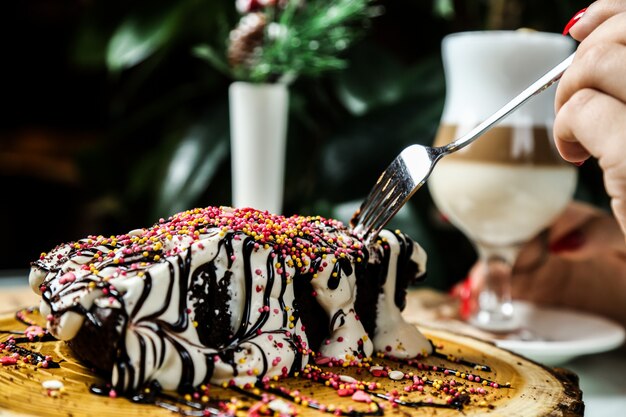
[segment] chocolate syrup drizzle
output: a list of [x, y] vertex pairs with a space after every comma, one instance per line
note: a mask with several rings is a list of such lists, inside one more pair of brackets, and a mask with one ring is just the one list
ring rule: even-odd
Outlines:
[[[174, 395], [162, 390], [157, 382], [153, 381], [138, 390], [125, 393], [125, 397], [131, 401], [141, 404], [153, 405], [186, 416], [217, 416], [224, 415], [222, 405], [230, 399], [211, 398], [208, 402], [191, 401], [179, 396]], [[465, 404], [469, 403], [469, 395], [462, 395], [448, 403], [425, 401], [408, 401], [392, 395], [371, 390], [364, 386], [363, 391], [376, 398], [397, 404], [404, 407], [413, 408], [427, 407], [453, 409], [462, 411]], [[327, 406], [316, 401], [310, 401], [306, 402], [306, 407], [322, 412], [349, 417], [378, 416], [385, 414], [379, 404], [372, 400], [376, 408], [369, 411], [359, 411], [352, 409], [331, 409]], [[259, 381], [254, 385], [257, 389], [273, 396], [282, 398], [297, 404], [296, 397], [286, 389]], [[436, 349], [431, 356], [450, 362], [463, 364], [474, 369], [478, 369], [488, 372], [492, 371], [488, 366], [468, 361], [461, 358], [453, 358]], [[18, 345], [31, 342], [27, 337], [11, 338], [11, 349], [24, 356], [29, 354], [44, 361], [44, 356]], [[251, 391], [235, 385], [229, 385], [228, 388], [244, 396], [257, 401], [263, 400], [262, 396]], [[108, 396], [113, 387], [109, 384], [95, 384], [90, 387], [90, 392], [97, 395]], [[425, 370], [429, 372], [439, 372], [457, 376], [462, 371], [444, 366], [433, 367], [428, 365]], [[385, 357], [388, 361], [393, 361], [412, 368], [424, 370], [415, 366], [417, 359], [403, 360], [391, 357]], [[49, 368], [56, 368], [60, 366], [58, 362], [48, 360]], [[39, 340], [40, 342], [55, 341], [49, 334]], [[324, 384], [328, 377], [323, 377], [309, 380]], [[23, 315], [16, 315], [21, 322], [28, 325], [33, 324], [24, 319]], [[423, 383], [432, 386], [435, 382], [421, 377]], [[24, 333], [19, 331], [0, 330], [0, 333]], [[188, 384], [185, 388], [187, 393], [193, 392], [193, 387]], [[499, 388], [510, 388], [510, 385], [500, 385]], [[481, 381], [494, 382], [481, 377]]]
[[[293, 268], [293, 275], [288, 277], [286, 264], [290, 254], [273, 248], [267, 259], [263, 273], [266, 279], [264, 287], [259, 291], [254, 285], [254, 273], [251, 258], [258, 244], [255, 239], [241, 232], [228, 232], [220, 239], [213, 259], [192, 269], [192, 251], [189, 247], [174, 255], [163, 256], [163, 251], [150, 251], [148, 258], [161, 257], [159, 261], [149, 262], [138, 268], [144, 273], [141, 293], [131, 311], [126, 310], [123, 290], [118, 290], [96, 274], [87, 274], [54, 294], [50, 282], [44, 282], [41, 296], [50, 308], [53, 319], [69, 311], [82, 315], [88, 324], [97, 329], [113, 327], [117, 334], [102, 351], [116, 352], [113, 364], [116, 383], [109, 390], [128, 397], [136, 396], [139, 388], [151, 380], [146, 372], [149, 357], [155, 358], [157, 369], [166, 361], [166, 349], [173, 349], [181, 363], [181, 374], [177, 389], [179, 394], [192, 393], [198, 370], [188, 349], [175, 337], [189, 328], [194, 317], [201, 346], [192, 346], [203, 354], [207, 372], [201, 378], [207, 384], [214, 373], [216, 359], [230, 367], [235, 378], [238, 374], [235, 354], [244, 351], [243, 343], [247, 343], [262, 351], [263, 347], [255, 341], [261, 335], [278, 335], [295, 357], [287, 372], [290, 376], [302, 368], [308, 357], [307, 338], [287, 330], [290, 323], [306, 322], [295, 299], [291, 312], [285, 307], [285, 292], [291, 280], [310, 282], [322, 261], [321, 257], [312, 258], [310, 268]], [[99, 270], [112, 266], [123, 273], [134, 273], [146, 256], [139, 253], [126, 256], [118, 263], [105, 255], [124, 247], [119, 244], [77, 249], [70, 247], [64, 259], [79, 259], [85, 266], [96, 255], [100, 257]], [[112, 324], [101, 318], [95, 305], [89, 310], [77, 302], [67, 306], [60, 306], [59, 299], [75, 295], [77, 300], [84, 291], [101, 291], [120, 305], [116, 322]], [[354, 274], [362, 280], [370, 253], [363, 247], [364, 264], [353, 265], [350, 260], [338, 257], [326, 284], [329, 290], [338, 289], [344, 277]], [[252, 312], [251, 294], [262, 291], [262, 306], [269, 306], [273, 287], [279, 283], [280, 293], [277, 300], [281, 310], [282, 327], [278, 329], [263, 329], [271, 315], [267, 310]], [[142, 312], [157, 285], [150, 268], [156, 263], [165, 264], [168, 273], [158, 277], [166, 282], [162, 305], [156, 310], [144, 316]], [[376, 283], [366, 289], [377, 295], [385, 281], [391, 254], [388, 244], [377, 246]], [[231, 300], [228, 294], [229, 284], [235, 279], [242, 279], [244, 294], [239, 325], [231, 325]], [[397, 233], [400, 244], [400, 254], [397, 275], [407, 275], [400, 271], [401, 265], [410, 263], [414, 243], [405, 236]], [[353, 311], [344, 311], [340, 309], [331, 318], [325, 337]], [[243, 277], [233, 277], [230, 269], [235, 256], [243, 256]], [[138, 346], [138, 357], [132, 358], [126, 343], [129, 332], [133, 332]], [[337, 248], [319, 235], [314, 234], [303, 237], [321, 247]], [[270, 366], [265, 355], [261, 355], [261, 363], [257, 384], [261, 383]], [[52, 266], [41, 260], [33, 264], [49, 272], [60, 272], [59, 262]], [[176, 306], [176, 319], [172, 322], [162, 318], [170, 309], [171, 302]], [[222, 276], [218, 275], [217, 258], [227, 263]], [[240, 253], [236, 253], [233, 240], [243, 240]], [[361, 343], [353, 355], [361, 357], [366, 355]], [[151, 332], [151, 337], [138, 333], [135, 328]], [[396, 291], [395, 302], [403, 301], [402, 295]], [[370, 323], [368, 333], [376, 323]]]

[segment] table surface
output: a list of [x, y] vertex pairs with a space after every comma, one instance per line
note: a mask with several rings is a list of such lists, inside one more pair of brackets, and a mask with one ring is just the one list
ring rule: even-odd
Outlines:
[[[583, 398], [586, 408], [585, 415], [591, 417], [599, 417], [624, 415], [626, 408], [626, 385], [623, 380], [626, 373], [626, 346], [620, 348], [612, 351], [598, 354], [579, 357], [562, 366], [575, 372], [580, 377], [580, 386], [583, 392]], [[38, 297], [29, 289], [27, 281], [27, 271], [5, 271], [0, 273], [0, 314], [11, 313], [24, 306], [37, 305]], [[419, 297], [418, 292], [410, 292], [408, 297]], [[408, 302], [408, 308], [415, 303]]]

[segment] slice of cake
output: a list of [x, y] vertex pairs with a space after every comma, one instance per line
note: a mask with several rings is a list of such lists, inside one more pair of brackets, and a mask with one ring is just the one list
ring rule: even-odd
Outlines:
[[92, 236], [56, 247], [33, 263], [29, 279], [32, 288], [42, 296], [40, 309], [52, 335], [67, 342], [78, 357], [109, 377], [115, 390], [120, 393], [132, 393], [148, 384], [156, 383], [164, 389], [185, 392], [205, 382], [247, 384], [267, 377], [287, 375], [299, 370], [310, 360], [356, 362], [377, 350], [403, 359], [431, 352], [431, 343], [401, 317], [408, 284], [424, 274], [426, 255], [419, 245], [400, 232], [381, 231], [377, 241], [367, 247], [340, 222], [320, 217], [285, 217], [251, 209], [208, 207], [179, 213], [150, 227], [111, 237]]

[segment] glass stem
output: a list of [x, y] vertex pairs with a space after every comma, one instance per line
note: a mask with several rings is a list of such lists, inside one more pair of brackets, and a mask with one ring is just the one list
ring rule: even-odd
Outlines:
[[512, 268], [518, 251], [517, 247], [494, 248], [486, 247], [478, 247], [482, 269], [484, 286], [478, 297], [478, 305], [472, 321], [479, 327], [496, 332], [515, 330], [519, 325], [514, 315], [511, 291]]

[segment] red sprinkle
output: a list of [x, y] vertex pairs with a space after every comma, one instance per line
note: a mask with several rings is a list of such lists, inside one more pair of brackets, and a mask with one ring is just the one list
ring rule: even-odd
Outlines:
[[4, 366], [17, 364], [17, 358], [9, 356], [5, 356], [0, 358], [0, 364], [2, 364]]

